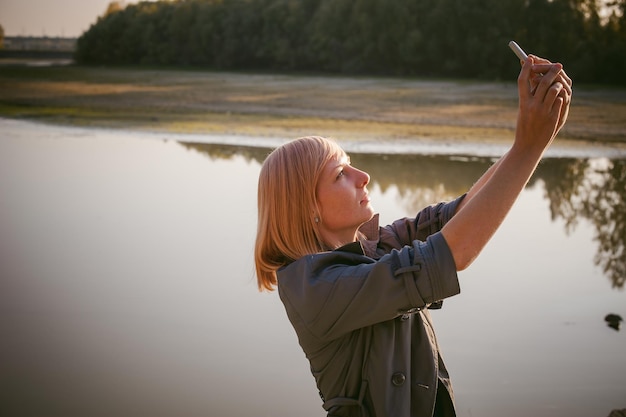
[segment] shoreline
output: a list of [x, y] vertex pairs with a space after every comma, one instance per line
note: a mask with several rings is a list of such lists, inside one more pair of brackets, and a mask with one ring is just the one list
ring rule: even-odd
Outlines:
[[[223, 133], [192, 133], [163, 131], [122, 127], [83, 126], [54, 123], [39, 120], [10, 118], [0, 115], [0, 129], [4, 136], [19, 139], [21, 135], [27, 135], [28, 129], [44, 129], [52, 139], [98, 136], [147, 140], [170, 141], [186, 143], [272, 149], [296, 137], [266, 136], [259, 136]], [[335, 138], [348, 153], [388, 155], [406, 154], [450, 156], [462, 157], [495, 158], [499, 157], [509, 149], [512, 141], [498, 141], [480, 142], [469, 140], [415, 138], [411, 139], [390, 139], [385, 141], [344, 139], [335, 136]], [[543, 158], [572, 158], [591, 159], [595, 158], [626, 159], [626, 144], [618, 143], [602, 143], [562, 139], [557, 138]]]
[[[517, 115], [517, 87], [515, 81], [500, 82], [357, 77], [193, 71], [177, 69], [101, 68], [74, 66], [42, 67], [12, 67], [0, 65], [0, 117], [46, 123], [51, 125], [120, 130], [172, 135], [187, 135], [195, 141], [245, 142], [247, 146], [258, 146], [254, 141], [260, 141], [262, 146], [312, 134], [332, 137], [360, 151], [393, 153], [423, 151], [445, 153], [495, 154], [512, 143]], [[576, 86], [568, 120], [555, 143], [559, 154], [583, 154], [595, 148], [622, 154], [626, 148], [626, 89], [586, 86]]]

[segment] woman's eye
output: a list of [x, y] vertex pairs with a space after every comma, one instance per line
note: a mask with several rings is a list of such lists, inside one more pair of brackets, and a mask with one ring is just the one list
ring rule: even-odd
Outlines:
[[337, 178], [338, 179], [344, 175], [344, 170], [342, 170], [338, 173]]

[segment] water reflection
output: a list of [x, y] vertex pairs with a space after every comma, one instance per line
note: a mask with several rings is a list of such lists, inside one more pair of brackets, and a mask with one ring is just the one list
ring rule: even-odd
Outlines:
[[562, 217], [566, 223], [566, 231], [570, 231], [583, 219], [589, 220], [595, 227], [595, 240], [597, 247], [594, 261], [611, 281], [614, 288], [623, 288], [626, 280], [626, 252], [625, 248], [626, 232], [626, 160], [604, 160], [554, 160], [541, 166], [538, 175], [545, 183], [545, 188], [549, 199], [552, 218]]
[[[595, 229], [596, 253], [594, 261], [611, 281], [613, 287], [621, 289], [626, 281], [626, 172], [626, 160], [552, 158], [544, 160], [531, 180], [529, 187], [539, 180], [544, 183], [552, 219], [562, 218], [565, 222], [566, 233], [571, 233], [582, 219], [590, 221]], [[392, 187], [397, 187], [403, 207], [410, 214], [435, 201], [451, 199], [465, 192], [493, 162], [492, 158], [418, 155], [400, 155], [352, 154], [352, 164], [369, 173], [373, 184], [378, 186], [383, 192]], [[212, 159], [229, 159], [236, 155], [242, 155], [246, 160], [262, 163], [270, 149], [249, 147], [191, 143], [183, 143], [184, 147], [197, 150]]]
[[[276, 294], [257, 294], [252, 264], [257, 171], [270, 149], [179, 144], [205, 138], [107, 130], [68, 128], [0, 119], [0, 322], [0, 384], [3, 415], [92, 416], [109, 417], [115, 415], [257, 417], [318, 417], [324, 414], [304, 356]], [[588, 161], [547, 160], [478, 261], [460, 275], [462, 295], [451, 299], [433, 317], [457, 393], [458, 417], [527, 416], [570, 417], [605, 416], [624, 407], [626, 333], [607, 326], [607, 313], [624, 316], [625, 292], [611, 288], [599, 268], [593, 265], [595, 226], [581, 215], [575, 228], [558, 215], [551, 221], [545, 182], [564, 183], [549, 189], [560, 198], [582, 181], [563, 180], [564, 172], [584, 170], [599, 184], [608, 180], [594, 171], [610, 172], [609, 161], [595, 158]], [[386, 222], [440, 198], [464, 192], [492, 161], [480, 158], [353, 155], [354, 162], [374, 175], [370, 193]]]

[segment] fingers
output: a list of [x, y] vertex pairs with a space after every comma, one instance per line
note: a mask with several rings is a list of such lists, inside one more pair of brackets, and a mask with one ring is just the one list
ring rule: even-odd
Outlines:
[[548, 92], [555, 83], [555, 81], [558, 81], [558, 85], [561, 86], [556, 90], [560, 91], [563, 85], [557, 78], [562, 69], [562, 65], [557, 63], [558, 64], [551, 64], [549, 71], [544, 74], [538, 84], [534, 93], [535, 97], [537, 97], [543, 101], [552, 96], [547, 95]]
[[533, 62], [537, 64], [552, 64], [552, 62], [544, 58], [540, 57], [536, 55], [530, 54], [529, 56], [533, 58]]
[[559, 73], [557, 78], [559, 82], [563, 84], [565, 89], [570, 97], [572, 94], [572, 86], [573, 84], [571, 78], [569, 78], [565, 72], [565, 71], [561, 70]]
[[543, 74], [547, 73], [550, 69], [552, 69], [554, 65], [557, 65], [555, 63], [545, 64], [537, 64], [533, 63], [533, 65], [531, 69], [531, 73], [534, 75], [535, 74]]
[[563, 107], [565, 110], [571, 101], [572, 91], [572, 79], [564, 72], [562, 64], [558, 63], [553, 63], [546, 59], [531, 54], [523, 63], [518, 80], [518, 85], [519, 95], [521, 100], [538, 100], [552, 108], [559, 98], [558, 106]]
[[550, 85], [543, 100], [545, 104], [549, 106], [551, 111], [557, 110], [559, 113], [561, 108], [567, 97], [564, 86], [561, 82], [557, 81]]
[[563, 98], [564, 103], [568, 105], [571, 101], [572, 93], [572, 89], [571, 85], [568, 84], [566, 80], [564, 80], [560, 77], [559, 76], [555, 82], [555, 84], [557, 83], [562, 87], [558, 94], [558, 96]]
[[572, 94], [572, 80], [565, 72], [561, 63], [553, 63], [545, 59], [531, 55], [523, 63], [522, 68], [518, 77], [519, 108], [518, 124], [519, 140], [545, 141], [546, 147], [564, 125], [568, 117]]
[[563, 69], [561, 69], [554, 80], [553, 85], [558, 83], [560, 87], [560, 91], [558, 93], [558, 97], [562, 97], [564, 104], [568, 106], [571, 101], [572, 93], [573, 93], [572, 86], [572, 82], [571, 78], [567, 75]]
[[[541, 77], [549, 71], [555, 64], [546, 59], [532, 55], [529, 56], [533, 58], [533, 67], [531, 68], [532, 78], [536, 79], [538, 84]], [[569, 95], [571, 95], [572, 91], [572, 79], [567, 75], [563, 69], [559, 73], [559, 81], [562, 82]]]
[[[539, 85], [536, 92], [535, 97], [543, 103], [551, 117], [555, 117], [557, 121], [555, 134], [562, 128], [567, 119], [572, 95], [571, 79], [566, 75], [562, 69], [558, 70], [558, 66], [555, 66], [554, 71], [559, 71], [554, 74], [553, 69], [545, 75]], [[547, 84], [548, 86], [544, 96], [542, 91]], [[553, 76], [554, 76], [553, 82], [549, 83]]]
[[518, 94], [521, 100], [525, 100], [532, 96], [534, 92], [530, 84], [531, 72], [533, 64], [533, 60], [530, 56], [523, 63], [522, 68], [518, 77]]
[[[559, 72], [562, 71], [562, 65], [552, 63], [545, 59], [531, 55], [523, 63], [522, 68], [518, 77], [518, 91], [521, 99], [525, 99], [536, 94], [538, 87], [544, 82], [544, 88], [541, 92], [541, 96], [543, 96]], [[564, 72], [559, 80], [571, 90], [571, 80]], [[550, 78], [545, 80], [545, 75], [551, 74]], [[551, 82], [547, 84], [548, 79]]]

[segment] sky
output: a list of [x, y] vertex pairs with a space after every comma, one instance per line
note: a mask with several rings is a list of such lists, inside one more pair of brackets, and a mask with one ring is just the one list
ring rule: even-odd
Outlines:
[[[4, 30], [5, 36], [37, 36], [60, 37], [78, 37], [92, 25], [106, 10], [111, 0], [0, 0], [0, 24]], [[125, 0], [126, 4], [135, 3], [141, 0]]]

